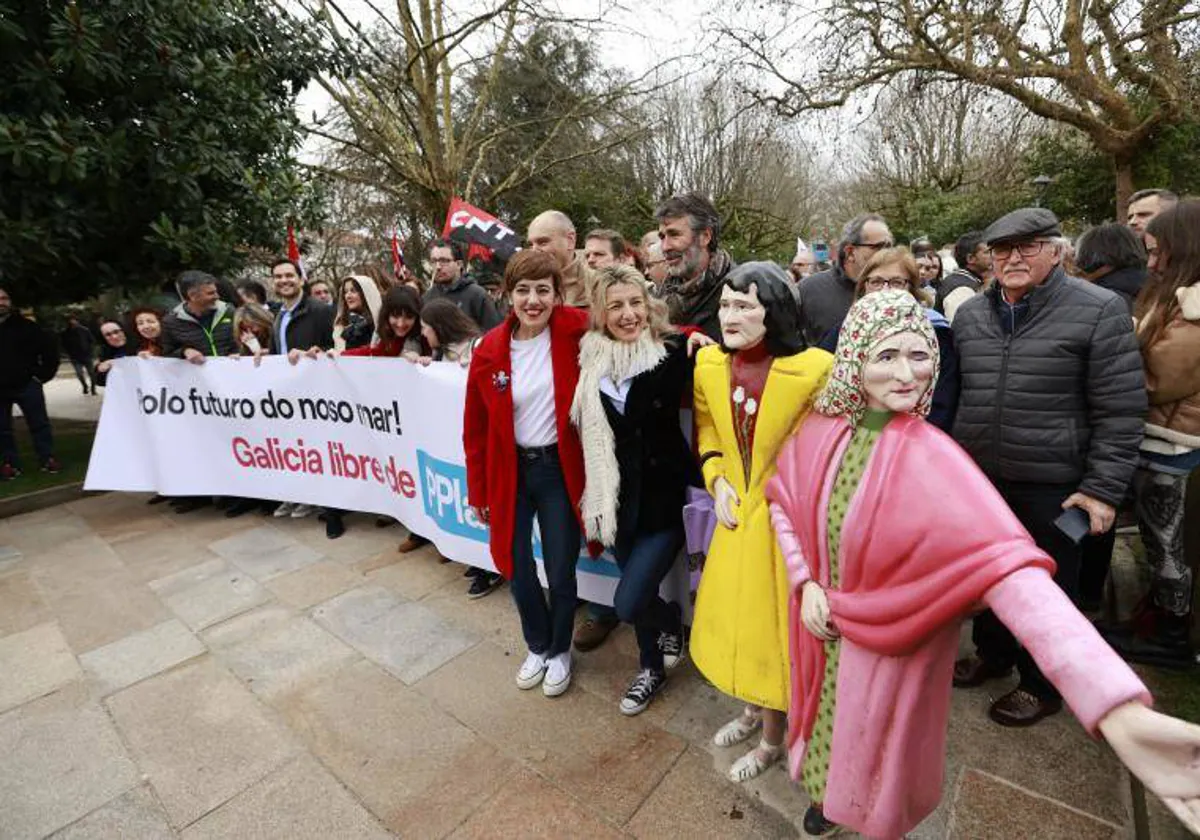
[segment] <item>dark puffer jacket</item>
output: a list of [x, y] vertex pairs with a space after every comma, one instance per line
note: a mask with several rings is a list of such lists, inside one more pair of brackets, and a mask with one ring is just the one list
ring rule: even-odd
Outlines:
[[1067, 275], [1059, 267], [1014, 308], [1001, 301], [998, 284], [962, 305], [952, 326], [960, 359], [961, 389], [953, 436], [991, 479], [1046, 484], [1075, 484], [1081, 492], [1112, 505], [1121, 503], [1136, 466], [1147, 404], [1146, 388], [1139, 351], [1125, 303], [1113, 293]]
[[238, 352], [237, 343], [233, 335], [232, 327], [234, 308], [223, 301], [218, 301], [210, 323], [206, 327], [189, 311], [184, 303], [179, 304], [162, 320], [162, 355], [166, 357], [183, 358], [187, 349], [193, 349], [207, 356], [227, 356]]

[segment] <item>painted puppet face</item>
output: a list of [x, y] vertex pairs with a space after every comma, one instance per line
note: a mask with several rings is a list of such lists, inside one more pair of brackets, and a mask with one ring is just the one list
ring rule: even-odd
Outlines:
[[751, 284], [748, 292], [738, 292], [727, 286], [722, 290], [718, 314], [721, 327], [723, 345], [734, 351], [751, 348], [763, 341], [766, 335], [766, 309], [759, 300], [756, 284]]
[[934, 351], [919, 333], [908, 331], [891, 336], [872, 345], [862, 372], [863, 387], [869, 408], [907, 414], [915, 408], [932, 383], [934, 368]]

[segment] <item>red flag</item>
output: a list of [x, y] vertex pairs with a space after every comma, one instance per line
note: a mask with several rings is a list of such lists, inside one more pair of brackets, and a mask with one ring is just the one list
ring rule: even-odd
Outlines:
[[488, 261], [493, 255], [501, 261], [507, 261], [519, 248], [519, 239], [514, 231], [490, 214], [471, 205], [456, 196], [450, 206], [442, 234], [444, 238], [460, 239], [470, 244], [468, 259], [477, 255]]
[[306, 272], [302, 260], [298, 244], [295, 235], [293, 226], [289, 221], [287, 233], [287, 256], [297, 267], [300, 273], [302, 280], [306, 280]]
[[391, 249], [394, 275], [399, 276], [405, 264], [402, 252], [402, 244], [398, 237], [398, 228], [393, 228], [391, 240]]

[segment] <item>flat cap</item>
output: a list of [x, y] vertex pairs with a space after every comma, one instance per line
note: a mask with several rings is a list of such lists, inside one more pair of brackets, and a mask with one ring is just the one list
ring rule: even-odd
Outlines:
[[1003, 216], [991, 224], [984, 232], [984, 240], [989, 247], [1006, 242], [1015, 242], [1042, 237], [1062, 237], [1059, 220], [1053, 212], [1045, 208], [1027, 207], [1015, 210]]

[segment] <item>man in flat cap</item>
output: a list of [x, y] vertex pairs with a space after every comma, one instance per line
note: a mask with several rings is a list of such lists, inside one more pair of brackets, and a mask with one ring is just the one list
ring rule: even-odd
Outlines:
[[[1076, 596], [1081, 561], [1080, 534], [1070, 537], [1054, 522], [1070, 508], [1084, 512], [1088, 532], [1099, 535], [1110, 529], [1137, 465], [1147, 398], [1140, 354], [1126, 306], [1115, 293], [1067, 275], [1062, 268], [1061, 231], [1055, 214], [1043, 208], [1022, 208], [1001, 217], [983, 233], [992, 256], [996, 281], [988, 291], [961, 304], [952, 327], [960, 358], [961, 389], [953, 436], [989, 477], [1034, 539], [1057, 563], [1056, 583], [1070, 596]], [[1061, 698], [1003, 624], [989, 611], [974, 618], [973, 637], [977, 655], [956, 663], [954, 685], [965, 687], [1008, 676], [1015, 664], [1021, 676], [1017, 688], [993, 702], [988, 715], [1005, 726], [1028, 726], [1061, 709]]]

